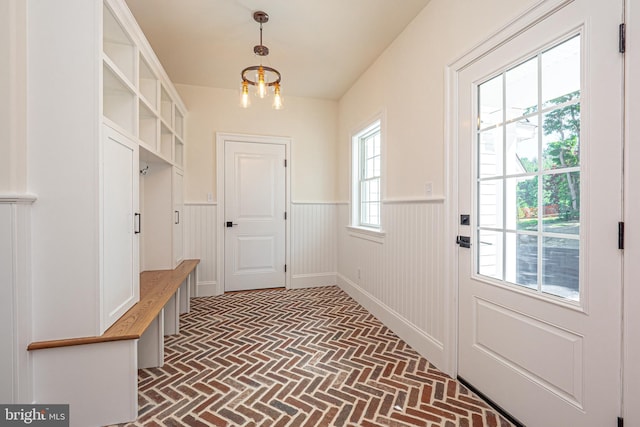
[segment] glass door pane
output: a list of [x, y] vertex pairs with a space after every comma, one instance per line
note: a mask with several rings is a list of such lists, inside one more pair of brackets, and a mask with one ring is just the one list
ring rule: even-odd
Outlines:
[[521, 62], [478, 86], [477, 168], [476, 207], [478, 246], [476, 250], [476, 270], [478, 274], [509, 285], [530, 288], [540, 293], [577, 301], [580, 296], [580, 91], [580, 60], [581, 38], [578, 34]]

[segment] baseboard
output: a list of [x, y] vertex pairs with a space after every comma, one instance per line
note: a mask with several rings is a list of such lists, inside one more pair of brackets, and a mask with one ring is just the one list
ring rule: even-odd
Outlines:
[[292, 275], [291, 280], [291, 289], [301, 289], [318, 287], [325, 286], [335, 286], [337, 282], [337, 276], [335, 272], [330, 273], [304, 274], [296, 275]]
[[201, 281], [196, 284], [196, 291], [195, 296], [198, 297], [214, 296], [218, 295], [217, 285], [217, 281]]
[[437, 367], [446, 367], [446, 363], [444, 347], [442, 343], [417, 328], [398, 313], [367, 292], [358, 285], [342, 275], [338, 273], [337, 278], [338, 286], [364, 307], [396, 334], [430, 362]]

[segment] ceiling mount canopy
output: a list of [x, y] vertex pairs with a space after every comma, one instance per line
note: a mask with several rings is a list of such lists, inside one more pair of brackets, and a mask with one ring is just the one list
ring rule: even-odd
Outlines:
[[273, 108], [278, 109], [283, 108], [283, 104], [280, 90], [281, 75], [279, 71], [274, 68], [262, 64], [262, 57], [268, 56], [269, 52], [269, 48], [263, 44], [263, 24], [269, 21], [269, 15], [263, 11], [257, 11], [253, 13], [253, 19], [260, 24], [260, 44], [253, 47], [254, 54], [260, 58], [260, 64], [244, 68], [241, 73], [242, 80], [241, 99], [241, 104], [245, 109], [250, 105], [249, 90], [249, 85], [256, 86], [256, 95], [260, 98], [266, 98], [270, 88], [273, 88], [274, 97]]

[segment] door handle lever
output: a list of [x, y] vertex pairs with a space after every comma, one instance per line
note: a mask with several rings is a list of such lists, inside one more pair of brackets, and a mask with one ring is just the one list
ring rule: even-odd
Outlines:
[[471, 243], [470, 238], [469, 236], [457, 236], [456, 240], [456, 244], [463, 248], [469, 248], [471, 247]]
[[226, 227], [229, 228], [235, 226], [239, 225], [236, 223], [231, 222], [233, 221], [227, 221], [226, 223]]

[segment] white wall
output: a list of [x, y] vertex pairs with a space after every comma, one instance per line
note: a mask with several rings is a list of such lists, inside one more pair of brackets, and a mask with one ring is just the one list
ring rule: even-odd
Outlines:
[[[185, 257], [200, 259], [197, 295], [214, 295], [217, 289], [216, 274], [217, 227], [215, 221], [219, 217], [216, 193], [216, 132], [290, 137], [292, 141], [289, 163], [291, 168], [292, 232], [291, 241], [292, 287], [301, 287], [336, 283], [336, 245], [335, 204], [336, 196], [337, 102], [318, 99], [285, 97], [285, 109], [278, 111], [271, 109], [270, 100], [253, 99], [249, 109], [239, 107], [239, 91], [183, 85], [175, 85], [188, 109], [186, 132], [187, 143], [185, 177]], [[208, 192], [214, 197], [212, 202], [207, 201]]]
[[32, 234], [33, 340], [45, 340], [97, 335], [100, 328], [97, 313], [99, 305], [99, 219], [98, 168], [100, 128], [99, 65], [96, 54], [101, 51], [102, 40], [97, 31], [101, 16], [102, 6], [99, 2], [89, 2], [82, 0], [68, 0], [64, 2], [28, 1], [28, 76], [27, 110], [28, 132], [27, 138], [28, 188], [39, 198], [32, 208]]
[[26, 168], [26, 46], [27, 34], [26, 19], [27, 8], [25, 0], [5, 0], [0, 2], [0, 336], [4, 340], [0, 352], [0, 402], [7, 403], [30, 402], [31, 396], [29, 357], [25, 349], [31, 338], [31, 310], [29, 273], [30, 239], [30, 198], [24, 196], [27, 189]]
[[270, 100], [253, 99], [250, 107], [246, 109], [240, 108], [238, 91], [177, 84], [176, 87], [188, 109], [186, 133], [187, 141], [185, 186], [185, 202], [207, 202], [207, 193], [212, 193], [216, 201], [216, 168], [215, 133], [219, 132], [292, 137], [291, 156], [292, 189], [291, 196], [293, 201], [335, 201], [336, 185], [337, 110], [337, 102], [317, 99], [289, 97], [284, 93], [285, 109], [278, 111], [271, 109]]
[[640, 285], [638, 281], [640, 274], [640, 225], [637, 220], [637, 215], [640, 210], [640, 169], [637, 165], [640, 161], [640, 80], [639, 76], [640, 66], [640, 30], [636, 25], [640, 20], [640, 5], [636, 2], [628, 0], [626, 4], [627, 8], [627, 34], [626, 73], [627, 133], [625, 159], [625, 215], [624, 292], [624, 351], [623, 368], [624, 400], [623, 404], [625, 425], [635, 426], [640, 425], [640, 392], [640, 330], [640, 311], [637, 306], [640, 299]]
[[361, 77], [340, 101], [339, 110], [339, 200], [347, 200], [349, 195], [349, 135], [366, 120], [382, 109], [386, 110], [387, 122], [385, 186], [387, 198], [412, 198], [425, 196], [425, 183], [433, 182], [433, 195], [444, 195], [444, 92], [445, 88], [444, 73], [445, 66], [471, 48], [536, 1], [489, 0], [485, 1], [455, 0], [432, 0], [405, 30]]
[[26, 50], [26, 2], [22, 0], [5, 0], [0, 3], [0, 193], [16, 193], [26, 191]]
[[[390, 326], [397, 333], [444, 371], [454, 373], [453, 350], [447, 312], [452, 303], [447, 298], [449, 289], [445, 279], [445, 214], [447, 207], [445, 181], [445, 67], [530, 7], [537, 1], [490, 0], [481, 2], [466, 0], [432, 0], [405, 30], [360, 78], [339, 102], [338, 153], [338, 199], [349, 200], [351, 134], [377, 113], [384, 110], [386, 117], [386, 133], [383, 166], [383, 229], [388, 233], [382, 243], [371, 243], [350, 235], [344, 228], [348, 221], [348, 211], [340, 214], [338, 257], [338, 275], [340, 285]], [[432, 183], [432, 198], [427, 197], [426, 183]]]

